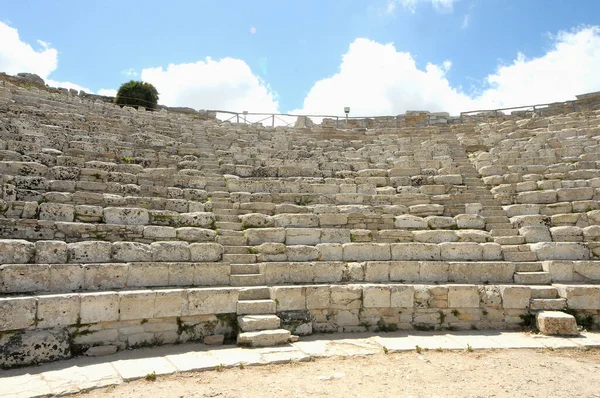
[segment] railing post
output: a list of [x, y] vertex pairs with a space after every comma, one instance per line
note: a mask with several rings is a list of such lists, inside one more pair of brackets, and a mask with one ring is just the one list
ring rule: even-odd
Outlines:
[[236, 123], [239, 124], [239, 114], [236, 113]]
[[275, 116], [273, 113], [272, 118], [272, 127], [274, 127], [274, 122]]

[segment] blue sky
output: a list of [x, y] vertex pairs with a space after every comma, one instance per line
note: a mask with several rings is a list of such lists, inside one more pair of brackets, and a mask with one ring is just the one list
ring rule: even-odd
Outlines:
[[501, 107], [570, 99], [576, 94], [600, 90], [600, 1], [588, 0], [411, 0], [231, 1], [113, 1], [45, 0], [5, 1], [0, 10], [0, 71], [12, 73], [28, 71], [40, 74], [51, 85], [80, 87], [93, 92], [110, 93], [131, 78], [148, 80], [158, 87], [163, 104], [198, 108], [339, 114], [345, 105], [351, 106], [355, 115], [397, 114], [409, 109], [456, 112], [474, 107]]

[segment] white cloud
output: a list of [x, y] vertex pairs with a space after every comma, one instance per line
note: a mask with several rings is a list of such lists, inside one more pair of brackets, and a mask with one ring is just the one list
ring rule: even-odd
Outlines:
[[47, 78], [51, 72], [55, 70], [58, 62], [56, 49], [51, 48], [49, 44], [38, 40], [38, 44], [43, 48], [37, 50], [21, 40], [17, 30], [1, 22], [0, 23], [0, 62], [0, 70], [8, 74], [14, 75], [21, 72], [27, 72], [36, 74], [43, 78]]
[[251, 26], [250, 29], [250, 33], [252, 34], [256, 34], [257, 32], [257, 30], [255, 26]]
[[250, 68], [243, 60], [231, 58], [224, 58], [216, 61], [207, 56], [206, 61], [198, 61], [194, 63], [178, 64], [170, 64], [165, 70], [161, 67], [143, 69], [141, 73], [142, 80], [153, 84], [158, 90], [160, 103], [169, 106], [185, 106], [197, 109], [216, 109], [236, 111], [247, 110], [251, 112], [278, 112], [277, 96], [264, 81], [254, 74]]
[[101, 89], [96, 93], [99, 95], [115, 97], [117, 93], [117, 90], [113, 89]]
[[128, 77], [137, 77], [138, 75], [138, 74], [133, 68], [129, 68], [121, 71], [121, 75], [122, 74]]
[[552, 38], [551, 48], [541, 57], [528, 59], [524, 54], [519, 53], [511, 64], [500, 65], [496, 71], [486, 76], [475, 92], [467, 93], [460, 87], [453, 87], [445, 76], [451, 67], [451, 61], [445, 61], [441, 65], [429, 64], [423, 69], [419, 69], [410, 53], [397, 51], [393, 44], [382, 44], [366, 39], [356, 39], [343, 56], [339, 71], [334, 75], [316, 82], [304, 99], [303, 108], [293, 111], [297, 113], [314, 113], [342, 115], [344, 106], [350, 106], [352, 116], [396, 115], [411, 110], [447, 111], [453, 114], [473, 109], [489, 109], [545, 103], [574, 99], [575, 95], [600, 90], [600, 27], [587, 27], [567, 32], [560, 32]]
[[461, 29], [465, 29], [469, 26], [470, 20], [470, 14], [465, 14], [464, 18], [463, 16], [463, 21], [461, 27]]
[[386, 12], [391, 15], [395, 11], [397, 3], [406, 9], [415, 14], [418, 4], [423, 3], [430, 3], [436, 11], [441, 12], [451, 12], [453, 9], [453, 3], [457, 0], [388, 0]]
[[45, 81], [46, 84], [51, 87], [61, 88], [74, 89], [78, 91], [84, 91], [87, 93], [93, 93], [93, 91], [86, 87], [84, 87], [75, 83], [69, 82], [62, 82], [51, 79], [46, 78]]
[[304, 100], [303, 108], [294, 112], [316, 114], [341, 114], [345, 105], [351, 107], [351, 115], [356, 116], [373, 115], [393, 115], [403, 113], [408, 109], [414, 110], [423, 109], [433, 111], [451, 111], [456, 112], [469, 108], [472, 101], [468, 96], [451, 87], [445, 75], [452, 65], [448, 60], [441, 65], [427, 64], [424, 70], [418, 69], [410, 53], [398, 52], [392, 44], [382, 44], [366, 39], [359, 38], [352, 43], [344, 56], [338, 74], [316, 82]]

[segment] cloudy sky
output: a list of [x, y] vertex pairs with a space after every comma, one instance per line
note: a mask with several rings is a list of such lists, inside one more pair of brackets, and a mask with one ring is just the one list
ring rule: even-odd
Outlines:
[[71, 87], [102, 94], [114, 95], [120, 84], [131, 79], [148, 81], [158, 88], [161, 104], [219, 110], [341, 115], [348, 105], [353, 116], [395, 115], [410, 110], [447, 111], [457, 115], [460, 111], [517, 106], [573, 99], [575, 95], [600, 90], [600, 0], [308, 0], [292, 2], [269, 0], [223, 0], [127, 1], [31, 0], [6, 2], [0, 10], [0, 70], [10, 74], [29, 72], [39, 74], [51, 86]]

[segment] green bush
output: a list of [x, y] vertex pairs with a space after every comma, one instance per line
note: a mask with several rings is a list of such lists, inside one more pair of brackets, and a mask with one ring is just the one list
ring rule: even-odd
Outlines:
[[143, 106], [149, 109], [155, 109], [158, 103], [159, 94], [155, 87], [151, 84], [146, 82], [136, 81], [132, 80], [121, 85], [115, 98], [115, 102], [116, 104], [132, 106]]

